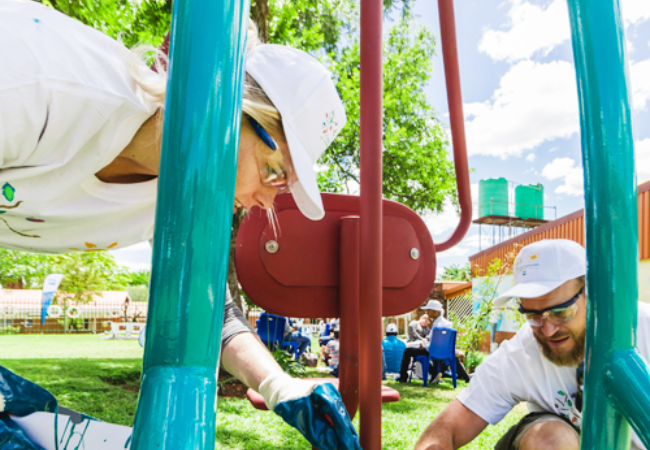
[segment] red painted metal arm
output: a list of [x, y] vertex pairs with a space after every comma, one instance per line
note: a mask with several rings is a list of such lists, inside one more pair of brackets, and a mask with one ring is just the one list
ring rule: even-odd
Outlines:
[[472, 214], [472, 207], [465, 133], [457, 47], [456, 40], [455, 22], [453, 0], [438, 0], [445, 73], [454, 155], [455, 168], [461, 214], [460, 222], [451, 236], [441, 243], [436, 243], [436, 252], [445, 251], [459, 243], [465, 236], [471, 224]]

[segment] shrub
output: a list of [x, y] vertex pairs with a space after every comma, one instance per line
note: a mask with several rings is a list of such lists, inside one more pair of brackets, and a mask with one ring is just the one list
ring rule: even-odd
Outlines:
[[466, 355], [464, 364], [469, 373], [473, 373], [476, 369], [484, 360], [488, 355], [480, 352], [470, 352]]

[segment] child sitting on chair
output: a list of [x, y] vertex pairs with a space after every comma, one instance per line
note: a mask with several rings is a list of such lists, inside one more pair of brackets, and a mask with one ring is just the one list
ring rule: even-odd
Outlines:
[[327, 363], [332, 369], [329, 373], [338, 378], [339, 355], [339, 330], [335, 329], [333, 332], [334, 338], [329, 341], [326, 346], [324, 352]]

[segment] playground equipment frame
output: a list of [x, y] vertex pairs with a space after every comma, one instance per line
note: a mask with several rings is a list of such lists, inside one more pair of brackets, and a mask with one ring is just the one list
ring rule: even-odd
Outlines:
[[[160, 180], [154, 251], [154, 268], [141, 393], [134, 431], [133, 449], [205, 449], [214, 447], [216, 368], [218, 360], [223, 312], [241, 111], [244, 43], [249, 4], [244, 0], [179, 0], [174, 3], [169, 89], [167, 97]], [[580, 101], [586, 200], [589, 305], [588, 310], [585, 408], [582, 449], [627, 448], [630, 422], [646, 445], [650, 448], [650, 395], [642, 386], [650, 377], [648, 365], [635, 349], [637, 282], [635, 269], [637, 260], [636, 199], [629, 93], [627, 89], [623, 31], [618, 0], [568, 0]], [[365, 450], [381, 449], [380, 367], [382, 167], [382, 1], [361, 0], [361, 233], [360, 288], [362, 309], [369, 313], [360, 330], [361, 444]], [[468, 174], [461, 171], [466, 157], [452, 0], [439, 0], [441, 29], [459, 193], [462, 215], [458, 228], [447, 241], [437, 245], [440, 252], [462, 240], [472, 219]], [[220, 183], [212, 182], [218, 171]]]

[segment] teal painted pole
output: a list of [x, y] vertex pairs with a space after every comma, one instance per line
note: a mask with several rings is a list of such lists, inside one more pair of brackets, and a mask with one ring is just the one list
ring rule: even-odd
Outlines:
[[616, 351], [610, 360], [605, 373], [605, 388], [614, 406], [625, 416], [644, 444], [646, 449], [650, 449], [650, 392], [648, 388], [650, 378], [647, 361], [635, 350]]
[[[585, 393], [581, 449], [586, 450], [629, 449], [630, 429], [628, 423], [614, 404], [621, 405], [620, 391], [611, 391], [611, 377], [621, 373], [615, 366], [622, 361], [621, 355], [633, 350], [636, 346], [638, 245], [637, 198], [632, 133], [624, 38], [618, 0], [568, 0], [581, 113], [581, 128], [585, 187], [586, 239], [588, 260], [587, 285], [588, 294]], [[643, 364], [644, 368], [629, 373], [635, 376], [647, 376], [647, 365]], [[631, 407], [624, 410], [628, 413], [635, 410]], [[626, 396], [635, 395], [628, 390]], [[645, 378], [646, 387], [650, 378]]]
[[168, 89], [166, 103], [153, 256], [153, 267], [142, 383], [131, 448], [135, 450], [194, 450], [215, 449], [216, 377], [223, 317], [242, 105], [245, 43], [249, 3], [245, 0], [176, 0], [173, 9]]

